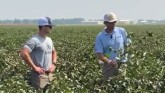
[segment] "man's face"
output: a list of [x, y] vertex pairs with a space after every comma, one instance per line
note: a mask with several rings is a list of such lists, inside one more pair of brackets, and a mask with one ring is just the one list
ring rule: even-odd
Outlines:
[[42, 30], [45, 34], [49, 34], [52, 28], [51, 26], [47, 25], [48, 26], [44, 26], [43, 25]]
[[113, 29], [115, 27], [116, 21], [114, 22], [104, 22], [104, 24], [108, 27], [106, 28]]

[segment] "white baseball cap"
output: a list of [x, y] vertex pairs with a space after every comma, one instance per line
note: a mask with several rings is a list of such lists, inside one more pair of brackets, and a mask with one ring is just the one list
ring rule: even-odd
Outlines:
[[117, 18], [115, 14], [111, 12], [104, 15], [104, 23], [105, 21], [109, 22], [113, 22], [117, 21]]
[[47, 26], [45, 25], [54, 26], [52, 24], [52, 20], [48, 17], [40, 17], [42, 18], [38, 19], [38, 26]]

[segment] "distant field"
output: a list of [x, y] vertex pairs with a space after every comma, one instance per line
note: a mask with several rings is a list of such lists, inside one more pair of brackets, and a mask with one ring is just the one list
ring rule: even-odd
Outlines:
[[[52, 38], [59, 56], [57, 69], [55, 73], [55, 79], [52, 83], [52, 87], [49, 91], [49, 93], [59, 92], [68, 93], [74, 92], [77, 93], [108, 93], [106, 92], [113, 93], [149, 93], [153, 92], [156, 93], [165, 93], [165, 25], [127, 25], [121, 27], [124, 27], [132, 38], [133, 44], [128, 50], [129, 54], [133, 57], [126, 63], [127, 67], [125, 70], [121, 70], [121, 74], [119, 76], [111, 78], [110, 81], [104, 84], [102, 82], [101, 68], [95, 55], [94, 50], [94, 43], [96, 35], [103, 29], [103, 26], [56, 26], [52, 31], [50, 37]], [[27, 74], [29, 69], [27, 65], [23, 64], [22, 60], [19, 57], [18, 51], [20, 50], [23, 44], [30, 36], [38, 31], [38, 28], [35, 26], [24, 26], [20, 25], [18, 26], [4, 25], [0, 25], [0, 87], [0, 93], [32, 93], [35, 91], [27, 83]]]

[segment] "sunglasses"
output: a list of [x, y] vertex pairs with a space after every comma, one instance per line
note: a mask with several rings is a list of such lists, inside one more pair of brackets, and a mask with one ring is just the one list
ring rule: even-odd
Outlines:
[[52, 26], [48, 25], [45, 26], [48, 27], [51, 29], [52, 29]]
[[116, 22], [117, 21], [112, 22], [104, 21], [104, 24], [115, 24]]

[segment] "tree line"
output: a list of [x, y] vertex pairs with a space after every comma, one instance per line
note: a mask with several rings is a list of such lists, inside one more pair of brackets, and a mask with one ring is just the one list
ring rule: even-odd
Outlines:
[[[37, 19], [15, 19], [13, 20], [0, 20], [0, 24], [28, 24], [33, 25], [34, 23], [34, 26], [37, 22]], [[56, 25], [61, 24], [82, 24], [80, 23], [86, 19], [82, 18], [73, 18], [71, 19], [54, 19], [52, 20], [53, 24], [58, 24]]]

